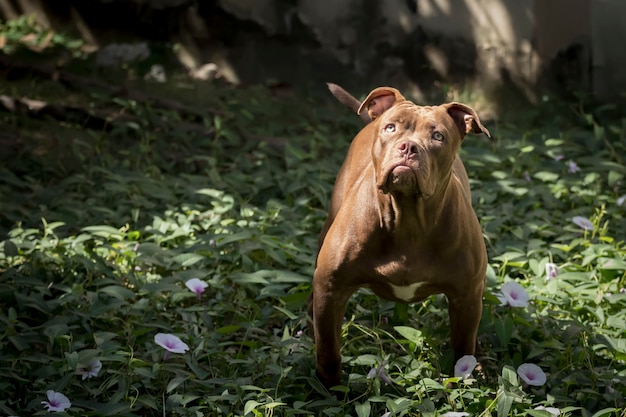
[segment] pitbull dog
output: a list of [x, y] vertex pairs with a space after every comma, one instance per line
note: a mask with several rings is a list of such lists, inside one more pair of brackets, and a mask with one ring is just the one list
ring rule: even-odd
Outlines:
[[342, 103], [355, 110], [368, 123], [354, 138], [335, 182], [327, 218], [319, 238], [319, 249], [313, 281], [313, 289], [308, 305], [316, 348], [316, 373], [326, 388], [341, 384], [340, 334], [346, 303], [353, 292], [360, 287], [368, 287], [381, 298], [401, 302], [418, 302], [433, 294], [444, 293], [448, 299], [452, 346], [456, 359], [475, 352], [478, 327], [481, 315], [487, 256], [480, 225], [472, 207], [468, 175], [457, 152], [466, 133], [481, 133], [490, 136], [474, 110], [466, 105], [454, 102], [436, 106], [419, 106], [404, 98], [398, 90], [390, 87], [375, 88], [361, 103], [340, 87], [329, 84], [331, 91]]

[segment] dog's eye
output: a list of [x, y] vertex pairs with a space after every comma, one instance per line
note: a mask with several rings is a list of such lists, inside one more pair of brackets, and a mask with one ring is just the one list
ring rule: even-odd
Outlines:
[[444, 137], [442, 133], [438, 132], [434, 132], [432, 135], [432, 138], [437, 141], [443, 141]]
[[390, 123], [385, 126], [383, 130], [386, 133], [391, 133], [395, 132], [396, 129], [394, 124]]

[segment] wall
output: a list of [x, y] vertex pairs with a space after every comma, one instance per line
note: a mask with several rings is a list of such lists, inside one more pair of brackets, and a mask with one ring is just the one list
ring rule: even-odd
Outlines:
[[626, 1], [615, 0], [257, 0], [56, 0], [52, 3], [41, 0], [0, 0], [0, 15], [10, 18], [25, 12], [36, 12], [42, 24], [73, 29], [89, 42], [101, 47], [121, 36], [126, 39], [133, 36], [175, 43], [180, 61], [189, 69], [199, 68], [208, 62], [217, 62], [230, 81], [246, 83], [274, 81], [296, 84], [330, 80], [371, 86], [384, 83], [414, 89], [417, 94], [426, 89], [440, 89], [447, 83], [474, 83], [483, 87], [511, 85], [530, 100], [535, 100], [539, 85], [567, 91], [588, 90], [605, 100], [619, 97], [626, 89], [626, 51], [621, 43], [626, 37], [626, 26], [622, 22], [626, 12]]
[[603, 98], [626, 98], [626, 49], [626, 26], [625, 22], [626, 14], [626, 2], [622, 0], [592, 0], [591, 5], [591, 35], [592, 65], [591, 70], [593, 91], [596, 96]]

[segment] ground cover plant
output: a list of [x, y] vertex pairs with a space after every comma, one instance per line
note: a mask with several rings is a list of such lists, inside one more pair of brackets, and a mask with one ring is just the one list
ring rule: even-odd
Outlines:
[[[504, 108], [496, 119], [484, 121], [497, 141], [468, 136], [461, 150], [472, 181], [474, 204], [484, 231], [490, 258], [480, 336], [479, 371], [470, 357], [455, 367], [448, 344], [446, 298], [437, 296], [406, 308], [381, 300], [362, 289], [350, 299], [343, 329], [344, 376], [348, 384], [328, 394], [314, 377], [313, 343], [306, 334], [305, 304], [311, 284], [317, 240], [335, 175], [360, 121], [336, 104], [330, 95], [281, 97], [263, 86], [238, 88], [216, 84], [194, 84], [182, 75], [161, 86], [138, 79], [128, 82], [135, 94], [115, 92], [101, 84], [83, 88], [68, 76], [60, 82], [34, 70], [18, 74], [5, 68], [7, 76], [0, 84], [0, 94], [9, 99], [34, 99], [57, 111], [35, 114], [19, 105], [0, 114], [0, 360], [0, 412], [5, 415], [138, 416], [269, 416], [273, 415], [358, 416], [625, 416], [626, 401], [626, 184], [626, 116], [618, 107], [592, 105], [582, 98], [569, 102], [547, 99], [522, 114]], [[24, 39], [13, 25], [14, 40]], [[131, 68], [122, 75], [133, 78]]]

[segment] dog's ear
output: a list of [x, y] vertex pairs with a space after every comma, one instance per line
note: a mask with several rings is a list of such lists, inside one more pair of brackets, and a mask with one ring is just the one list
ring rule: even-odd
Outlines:
[[369, 116], [373, 121], [397, 102], [406, 100], [397, 89], [390, 87], [380, 87], [371, 91], [362, 103], [357, 111], [359, 115], [366, 109]]
[[491, 138], [490, 131], [482, 125], [478, 116], [474, 109], [462, 103], [453, 102], [442, 105], [443, 106], [456, 123], [463, 138], [466, 134], [473, 133], [477, 134], [481, 133], [485, 134], [488, 138]]

